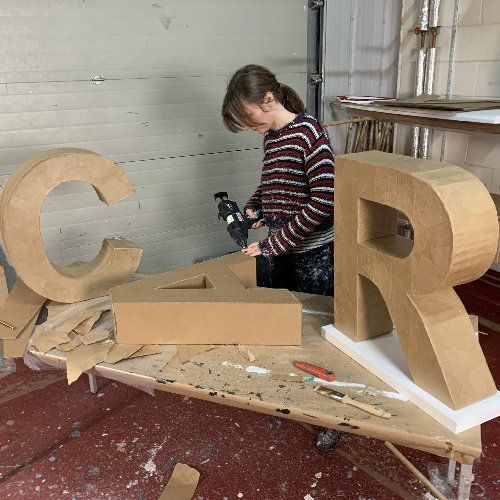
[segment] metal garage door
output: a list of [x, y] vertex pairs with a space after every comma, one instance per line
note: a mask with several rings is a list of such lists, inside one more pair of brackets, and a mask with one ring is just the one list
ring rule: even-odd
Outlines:
[[135, 196], [112, 207], [105, 207], [87, 185], [75, 182], [65, 183], [51, 193], [44, 206], [41, 223], [47, 253], [54, 262], [66, 264], [75, 260], [90, 260], [98, 253], [103, 237], [123, 237], [141, 244], [145, 250], [140, 269], [158, 272], [191, 262], [195, 259], [218, 255], [237, 248], [227, 235], [223, 224], [217, 221], [213, 193], [225, 189], [241, 204], [252, 193], [260, 178], [261, 138], [251, 133], [231, 134], [224, 129], [220, 116], [220, 106], [228, 77], [239, 67], [250, 62], [268, 66], [306, 98], [307, 12], [305, 0], [22, 0], [0, 0], [0, 179], [3, 186], [9, 174], [26, 158], [45, 149], [57, 147], [82, 147], [116, 160], [138, 189]]

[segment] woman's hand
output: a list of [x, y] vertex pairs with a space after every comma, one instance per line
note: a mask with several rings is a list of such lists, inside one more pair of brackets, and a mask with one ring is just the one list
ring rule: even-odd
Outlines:
[[252, 243], [242, 250], [242, 252], [246, 253], [248, 255], [255, 257], [259, 255], [262, 255], [258, 242], [253, 242], [255, 243]]
[[[257, 229], [263, 226], [263, 225], [262, 221], [258, 221], [254, 223], [253, 223], [251, 227], [253, 229]], [[254, 216], [254, 212], [252, 209], [248, 208], [247, 210], [246, 208], [246, 215], [251, 218], [255, 217]]]

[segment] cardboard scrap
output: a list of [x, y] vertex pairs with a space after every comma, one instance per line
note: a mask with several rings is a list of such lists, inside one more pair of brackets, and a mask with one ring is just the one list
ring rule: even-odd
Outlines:
[[56, 329], [59, 331], [64, 331], [68, 333], [70, 332], [96, 314], [95, 311], [88, 310], [82, 312], [75, 316], [70, 318], [58, 325]]
[[96, 312], [91, 316], [75, 327], [74, 330], [76, 333], [84, 335], [90, 331], [94, 325], [99, 319], [101, 317], [102, 311], [100, 311], [100, 310]]
[[196, 490], [199, 481], [200, 473], [195, 469], [185, 464], [177, 463], [166, 487], [157, 500], [191, 500]]
[[56, 346], [57, 349], [63, 352], [68, 352], [79, 346], [82, 343], [79, 337], [72, 332], [70, 332], [68, 336], [71, 340], [70, 341]]
[[80, 337], [83, 344], [88, 345], [96, 343], [109, 338], [110, 330], [102, 329], [97, 330], [93, 330], [86, 334]]
[[32, 319], [34, 315], [38, 313], [45, 302], [46, 298], [39, 295], [26, 286], [22, 280], [18, 279], [15, 283], [10, 293], [0, 309], [0, 320], [9, 324], [16, 328], [13, 330], [0, 324], [0, 339], [13, 339], [17, 338]]
[[238, 350], [243, 357], [251, 363], [255, 361], [256, 359], [255, 355], [245, 346], [243, 345], [238, 345]]
[[177, 355], [180, 363], [182, 363], [189, 360], [193, 357], [197, 355], [212, 349], [216, 347], [213, 345], [189, 345], [177, 345]]
[[23, 357], [24, 352], [33, 332], [35, 328], [36, 321], [39, 313], [37, 312], [16, 339], [6, 339], [2, 340], [3, 354], [4, 358], [10, 358]]
[[162, 351], [161, 347], [158, 345], [145, 345], [137, 351], [130, 355], [129, 358], [130, 359], [138, 357], [152, 355], [161, 353]]
[[[490, 193], [495, 205], [497, 213], [497, 219], [500, 226], [500, 194], [496, 194]], [[494, 263], [500, 263], [500, 233], [499, 236], [497, 247], [497, 251], [494, 259]]]
[[96, 365], [104, 361], [113, 344], [111, 342], [106, 343], [87, 345], [82, 345], [77, 347], [66, 355], [67, 376], [68, 384], [69, 385], [78, 379], [82, 373], [92, 368]]
[[[373, 151], [338, 156], [336, 164], [335, 236], [335, 328], [354, 341], [358, 342], [392, 332], [394, 324], [414, 382], [450, 408], [457, 410], [496, 394], [496, 387], [466, 311], [452, 287], [479, 278], [489, 268], [497, 250], [499, 231], [497, 213], [492, 198], [480, 180], [469, 172], [452, 164], [413, 158]], [[397, 211], [403, 212], [410, 220], [416, 236], [414, 241], [397, 234]]]
[[53, 348], [60, 344], [71, 342], [67, 332], [62, 332], [44, 329], [43, 327], [37, 327], [35, 331], [36, 338], [32, 341], [32, 345], [40, 352], [44, 354]]
[[130, 345], [116, 344], [116, 342], [108, 352], [105, 361], [107, 363], [113, 364], [128, 358], [145, 346], [142, 344]]
[[173, 350], [171, 357], [160, 369], [159, 372], [161, 373], [168, 372], [172, 369], [174, 369], [178, 368], [181, 364], [181, 363], [178, 356], [177, 357], [176, 349], [174, 352], [175, 346], [169, 346], [173, 348], [174, 349]]
[[[50, 150], [33, 156], [20, 165], [9, 177], [0, 200], [0, 227], [6, 252], [19, 277], [34, 291], [44, 297], [62, 302], [73, 302], [103, 295], [112, 287], [125, 282], [137, 269], [143, 250], [129, 241], [105, 239], [98, 255], [90, 262], [75, 266], [54, 266], [46, 255], [40, 229], [40, 215], [43, 204], [48, 194], [61, 183], [74, 180], [85, 181], [92, 185], [100, 200], [109, 205], [116, 203], [134, 194], [134, 186], [116, 163], [92, 152], [81, 149], [68, 148]], [[29, 320], [24, 325], [15, 325], [22, 329]]]
[[0, 308], [4, 304], [9, 294], [4, 267], [0, 265]]
[[46, 320], [52, 324], [56, 320], [62, 318], [66, 319], [74, 316], [86, 310], [92, 309], [96, 311], [103, 311], [111, 309], [111, 299], [109, 295], [106, 295], [83, 301], [71, 303], [62, 303], [54, 301], [49, 301], [47, 304], [48, 315]]
[[[113, 313], [110, 311], [104, 311], [101, 315], [99, 319], [93, 326], [89, 333], [95, 330], [112, 330], [114, 327], [114, 320]], [[86, 334], [81, 334], [84, 335], [88, 335]]]

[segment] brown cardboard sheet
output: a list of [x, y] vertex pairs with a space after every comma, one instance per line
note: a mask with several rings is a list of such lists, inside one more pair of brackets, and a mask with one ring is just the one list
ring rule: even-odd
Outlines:
[[71, 340], [68, 342], [60, 344], [56, 346], [57, 349], [63, 352], [68, 352], [74, 349], [80, 345], [82, 344], [80, 337], [73, 332], [69, 332], [68, 336]]
[[162, 352], [161, 346], [157, 345], [145, 345], [139, 349], [129, 356], [129, 359], [145, 356], [148, 356], [158, 354]]
[[134, 194], [134, 188], [126, 176], [114, 162], [89, 151], [76, 149], [54, 149], [30, 158], [17, 168], [7, 181], [0, 200], [0, 227], [6, 251], [19, 277], [33, 290], [40, 295], [61, 302], [75, 302], [106, 294], [110, 288], [126, 281], [137, 268], [142, 254], [142, 249], [127, 240], [104, 240], [101, 250], [94, 260], [80, 265], [58, 266], [50, 262], [45, 252], [40, 229], [40, 215], [43, 204], [50, 191], [63, 182], [76, 180], [91, 183], [98, 195], [100, 200], [109, 205], [116, 203]]
[[[480, 277], [489, 267], [496, 251], [498, 236], [498, 222], [493, 202], [481, 181], [465, 170], [450, 164], [393, 155], [376, 151], [339, 156], [336, 162], [335, 244], [335, 327], [357, 342], [390, 332], [394, 324], [415, 383], [453, 409], [458, 409], [495, 394], [496, 388], [466, 311], [452, 287]], [[415, 236], [413, 241], [396, 234], [397, 209], [411, 220]]]
[[66, 354], [67, 375], [68, 385], [69, 385], [78, 379], [81, 374], [95, 366], [95, 365], [104, 361], [108, 352], [113, 344], [110, 342], [101, 344], [83, 345], [79, 346]]
[[14, 358], [23, 357], [24, 352], [33, 332], [35, 328], [35, 324], [38, 317], [38, 312], [37, 312], [16, 339], [6, 339], [2, 340], [3, 354], [4, 358]]
[[76, 333], [84, 335], [90, 331], [94, 325], [99, 319], [101, 317], [102, 311], [98, 311], [93, 314], [74, 328], [74, 330]]
[[191, 500], [193, 497], [199, 481], [200, 473], [195, 469], [185, 464], [177, 463], [174, 468], [173, 472], [166, 487], [157, 500]]
[[35, 332], [34, 337], [32, 341], [32, 345], [41, 353], [45, 353], [58, 345], [70, 342], [71, 340], [67, 332], [62, 331], [62, 332], [43, 328], [40, 326], [35, 328]]
[[4, 267], [0, 265], [0, 307], [4, 304], [9, 294]]
[[377, 102], [376, 104], [380, 106], [412, 107], [416, 108], [433, 109], [449, 111], [463, 111], [484, 110], [500, 108], [500, 100], [496, 99], [446, 99], [433, 95], [422, 95], [408, 99], [400, 99], [383, 102]]
[[[70, 332], [74, 330], [84, 322], [91, 318], [97, 314], [94, 310], [87, 310], [80, 313], [75, 316], [71, 317], [57, 325], [57, 330], [59, 331]], [[99, 314], [100, 317], [100, 311]]]
[[256, 360], [255, 356], [250, 350], [247, 346], [242, 345], [238, 345], [238, 350], [243, 357], [248, 361], [252, 363]]
[[40, 310], [47, 298], [41, 296], [34, 292], [22, 282], [19, 278], [15, 283], [10, 293], [0, 309], [0, 320], [9, 324], [16, 328], [13, 330], [0, 324], [0, 339], [12, 339], [17, 338], [32, 319]]
[[197, 355], [207, 351], [214, 348], [214, 345], [177, 345], [177, 355], [181, 363], [189, 360], [193, 357]]
[[128, 358], [135, 353], [145, 346], [141, 344], [133, 345], [124, 345], [115, 343], [112, 347], [108, 352], [105, 361], [107, 363], [113, 364]]
[[[491, 196], [495, 204], [495, 205], [497, 212], [497, 217], [499, 225], [500, 225], [500, 195], [496, 194], [491, 194]], [[497, 246], [497, 251], [494, 259], [494, 263], [500, 263], [500, 237], [499, 235], [499, 240]]]
[[51, 324], [57, 321], [59, 323], [65, 320], [78, 315], [88, 310], [93, 310], [95, 314], [99, 311], [111, 310], [111, 299], [109, 295], [102, 296], [87, 300], [71, 303], [62, 303], [54, 301], [48, 301], [46, 305], [47, 309], [47, 322]]
[[301, 306], [288, 290], [257, 288], [255, 274], [255, 259], [239, 252], [156, 276], [113, 288], [111, 293], [116, 324], [116, 341], [122, 344], [143, 342], [163, 344], [227, 344], [298, 345], [301, 341]]
[[88, 345], [99, 342], [103, 340], [108, 339], [110, 335], [110, 330], [102, 329], [93, 330], [86, 334], [81, 336], [80, 336], [82, 344]]

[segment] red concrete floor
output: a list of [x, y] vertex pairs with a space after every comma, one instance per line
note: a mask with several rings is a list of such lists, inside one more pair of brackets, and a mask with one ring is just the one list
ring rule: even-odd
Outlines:
[[[86, 376], [68, 387], [62, 371], [34, 372], [18, 362], [16, 372], [0, 380], [0, 498], [137, 499], [156, 499], [168, 481], [175, 463], [186, 463], [200, 471], [201, 477], [194, 498], [198, 500], [225, 499], [277, 500], [282, 499], [374, 499], [423, 498], [426, 490], [379, 441], [346, 434], [336, 451], [324, 452], [315, 448], [312, 435], [296, 422], [166, 393], [158, 393], [154, 397], [134, 388], [100, 378], [98, 395], [90, 394]], [[496, 440], [499, 428], [499, 419], [482, 425], [484, 458], [476, 462], [472, 498], [500, 499], [499, 454]], [[500, 375], [500, 335], [482, 326], [489, 334], [479, 336], [482, 346], [497, 382]], [[401, 451], [425, 474], [430, 463], [447, 464], [447, 460], [429, 454], [400, 447]]]

